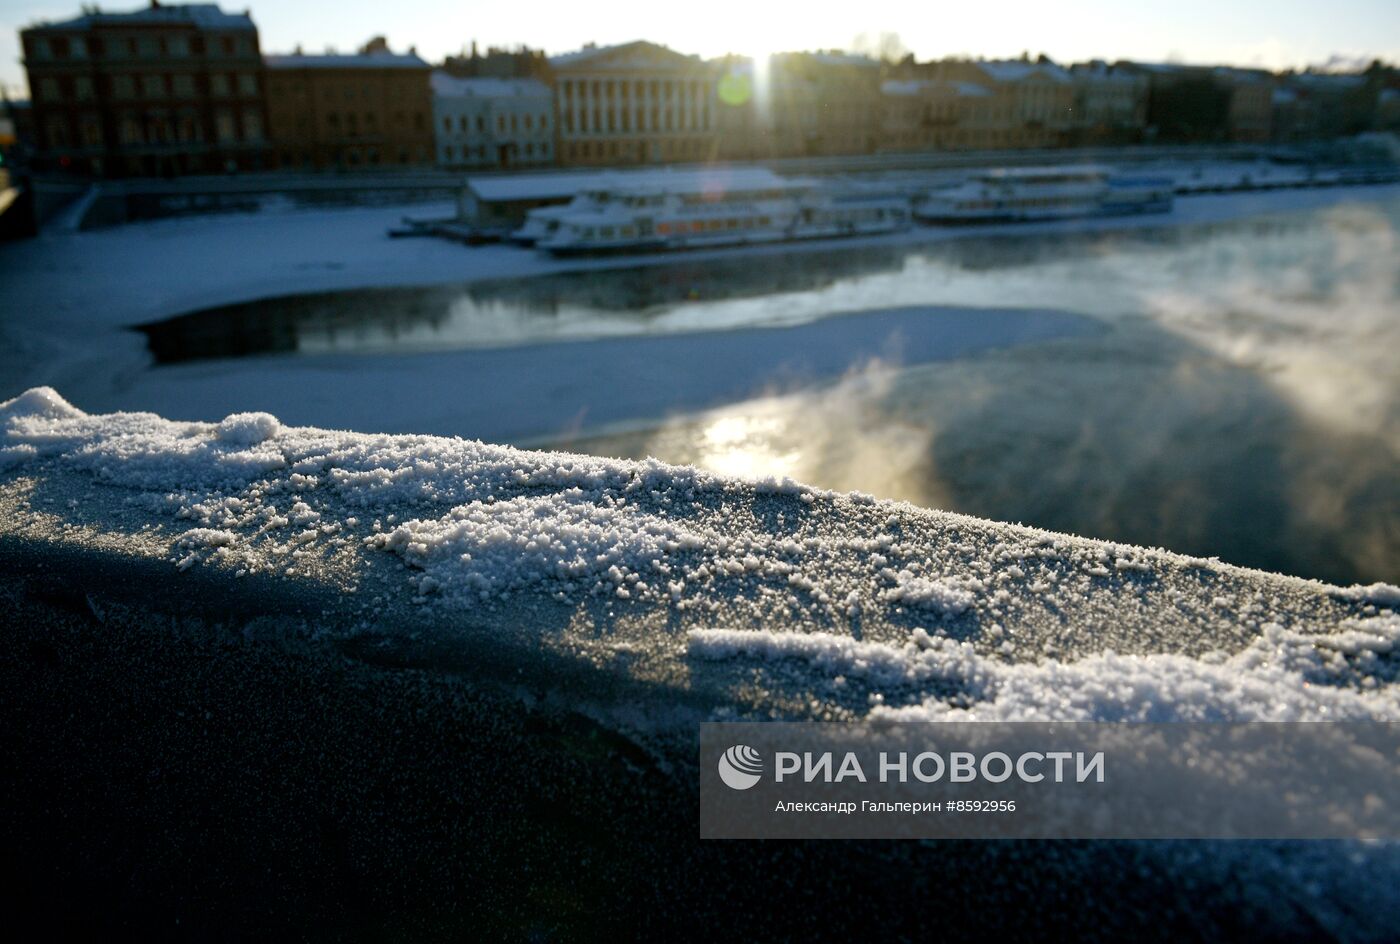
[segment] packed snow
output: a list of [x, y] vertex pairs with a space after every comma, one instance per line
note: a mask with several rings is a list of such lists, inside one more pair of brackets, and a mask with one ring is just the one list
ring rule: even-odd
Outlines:
[[692, 630], [688, 635], [691, 655], [710, 660], [752, 659], [764, 664], [794, 665], [823, 674], [838, 688], [857, 680], [868, 690], [872, 717], [902, 721], [1347, 721], [1400, 719], [1400, 617], [1389, 615], [1344, 622], [1339, 632], [1306, 632], [1268, 623], [1259, 638], [1232, 656], [1215, 653], [1199, 660], [1171, 654], [1121, 656], [1110, 651], [1071, 662], [1047, 660], [1037, 664], [1010, 664], [978, 654], [973, 644], [915, 629], [904, 646], [860, 642], [839, 635], [732, 630]]
[[1102, 720], [1400, 718], [1399, 589], [1388, 585], [1342, 588], [1254, 572], [1157, 550], [1093, 541], [809, 488], [789, 480], [723, 478], [691, 468], [514, 449], [459, 439], [361, 434], [284, 426], [267, 413], [234, 414], [218, 422], [178, 422], [143, 413], [88, 415], [44, 387], [0, 404], [0, 539], [95, 547], [168, 560], [175, 581], [192, 568], [236, 579], [254, 574], [333, 594], [353, 619], [461, 632], [461, 624], [528, 627], [514, 642], [565, 654], [596, 666], [719, 696], [733, 708], [775, 716]]

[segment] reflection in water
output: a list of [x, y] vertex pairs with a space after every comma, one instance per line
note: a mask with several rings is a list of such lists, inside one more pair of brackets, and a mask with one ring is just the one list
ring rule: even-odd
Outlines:
[[[758, 253], [720, 259], [680, 259], [639, 267], [571, 272], [440, 287], [355, 290], [273, 298], [210, 309], [139, 326], [157, 363], [275, 353], [384, 353], [516, 345], [530, 342], [801, 324], [837, 313], [874, 309], [960, 303], [988, 307], [1044, 307], [1038, 288], [1045, 273], [1078, 269], [1109, 255], [1126, 258], [1171, 247], [1181, 250], [1221, 232], [1237, 239], [1246, 223], [1171, 228], [1027, 235], [978, 235], [919, 247], [880, 245], [783, 253]], [[1059, 279], [1068, 289], [1054, 306], [1097, 314], [1113, 301], [1080, 279]], [[1267, 224], [1270, 233], [1307, 229], [1306, 218], [1282, 217]]]
[[628, 457], [648, 454], [740, 475], [778, 475], [1000, 519], [1222, 558], [1231, 562], [1340, 581], [1400, 580], [1400, 218], [1400, 199], [1390, 198], [1203, 226], [1096, 232], [981, 235], [921, 246], [886, 246], [675, 261], [631, 269], [589, 271], [442, 288], [335, 293], [233, 306], [143, 327], [159, 361], [273, 352], [424, 350], [638, 334], [666, 334], [810, 322], [838, 312], [934, 306], [1055, 309], [1089, 314], [1111, 330], [919, 366], [878, 363], [818, 387], [751, 400], [700, 415], [661, 416], [651, 431], [590, 435], [556, 444]]
[[[821, 390], [751, 401], [697, 417], [679, 417], [648, 433], [594, 437], [570, 445], [607, 454], [658, 457], [728, 471], [776, 472], [837, 489], [853, 489], [989, 517], [1222, 558], [1230, 562], [1344, 582], [1400, 579], [1400, 254], [1400, 205], [1354, 206], [1198, 234], [1194, 239], [1051, 250], [1007, 268], [961, 268], [923, 257], [907, 267], [936, 273], [943, 303], [1051, 304], [1096, 314], [1114, 327], [1109, 334], [1000, 351], [957, 362], [896, 370], [878, 368]], [[743, 430], [743, 436], [713, 435], [711, 430]]]

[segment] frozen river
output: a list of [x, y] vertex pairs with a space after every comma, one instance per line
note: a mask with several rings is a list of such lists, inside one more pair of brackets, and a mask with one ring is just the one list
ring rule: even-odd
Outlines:
[[[339, 292], [223, 307], [144, 328], [162, 371], [206, 371], [209, 358], [278, 353], [339, 370], [355, 365], [454, 378], [451, 395], [467, 397], [460, 434], [700, 465], [728, 474], [775, 475], [999, 519], [1222, 558], [1235, 563], [1332, 580], [1396, 580], [1400, 568], [1400, 201], [1392, 190], [1370, 199], [1199, 224], [1103, 232], [997, 233], [923, 245], [854, 246], [726, 259], [667, 259], [647, 267], [546, 274], [445, 287]], [[872, 311], [868, 332], [854, 329], [812, 331], [823, 318]], [[507, 369], [480, 349], [495, 348], [521, 382], [515, 391], [489, 368]], [[543, 405], [568, 403], [567, 415], [536, 408], [527, 387]]]

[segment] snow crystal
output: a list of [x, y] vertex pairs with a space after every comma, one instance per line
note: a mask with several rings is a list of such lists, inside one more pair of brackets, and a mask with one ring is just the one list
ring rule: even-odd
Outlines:
[[1370, 603], [1382, 606], [1393, 607], [1400, 607], [1400, 587], [1377, 582], [1369, 585], [1355, 585], [1345, 588], [1339, 588], [1333, 591], [1332, 595], [1337, 598], [1360, 603]]
[[956, 616], [971, 608], [975, 602], [975, 596], [967, 587], [944, 580], [918, 577], [905, 568], [894, 575], [895, 585], [883, 592], [882, 597], [885, 601], [902, 603], [934, 612], [946, 617]]
[[230, 414], [216, 426], [216, 437], [223, 442], [241, 445], [255, 445], [274, 437], [280, 431], [280, 422], [272, 415], [260, 412]]
[[41, 387], [31, 388], [18, 396], [0, 404], [0, 420], [16, 417], [34, 416], [55, 419], [69, 419], [86, 416], [83, 412], [70, 404], [51, 387]]
[[[880, 689], [884, 705], [871, 716], [906, 721], [1273, 721], [1400, 720], [1400, 616], [1351, 621], [1342, 633], [1311, 633], [1270, 625], [1257, 640], [1234, 656], [1197, 660], [1174, 654], [1126, 656], [1105, 652], [1072, 662], [1049, 660], [1036, 664], [1007, 664], [978, 653], [972, 644], [915, 631], [904, 646], [862, 642], [834, 634], [707, 629], [688, 632], [690, 656], [710, 660], [748, 658], [798, 661], [838, 679], [859, 678]], [[970, 705], [954, 705], [943, 692], [927, 693], [934, 683], [954, 683]]]
[[[573, 605], [604, 624], [617, 612], [651, 626], [657, 658], [676, 658], [671, 633], [694, 620], [805, 629], [802, 634], [707, 630], [690, 636], [690, 653], [700, 659], [750, 658], [807, 667], [806, 681], [825, 698], [839, 691], [887, 711], [942, 718], [1400, 717], [1395, 707], [1396, 617], [1377, 610], [1396, 597], [1395, 587], [1341, 588], [1223, 568], [1206, 576], [1175, 556], [811, 490], [781, 480], [744, 482], [666, 464], [525, 451], [464, 440], [282, 428], [267, 414], [236, 414], [217, 424], [168, 421], [148, 413], [84, 414], [50, 390], [35, 389], [0, 406], [0, 486], [20, 477], [49, 480], [67, 509], [57, 514], [53, 498], [15, 488], [0, 495], [14, 512], [0, 527], [54, 540], [77, 519], [105, 524], [104, 500], [118, 541], [144, 512], [170, 520], [136, 521], [145, 542], [176, 565], [319, 579], [335, 561], [350, 583], [377, 581], [364, 606], [411, 602], [445, 611], [497, 605], [512, 594]], [[908, 631], [911, 618], [948, 621], [948, 632]], [[1093, 581], [1084, 572], [1099, 566], [1109, 575]]]

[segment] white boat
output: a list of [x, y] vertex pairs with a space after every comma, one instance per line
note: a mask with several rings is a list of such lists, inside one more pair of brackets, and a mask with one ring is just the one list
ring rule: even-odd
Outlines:
[[722, 189], [705, 187], [643, 186], [616, 189], [592, 207], [544, 218], [539, 225], [552, 227], [548, 234], [537, 239], [536, 246], [557, 255], [688, 249], [886, 232], [909, 227], [911, 220], [908, 201], [893, 195], [825, 190], [807, 181], [773, 179], [749, 184], [732, 184]]
[[533, 246], [540, 240], [546, 238], [556, 231], [564, 218], [576, 213], [595, 209], [610, 198], [611, 191], [603, 189], [595, 189], [580, 192], [567, 203], [562, 205], [541, 207], [528, 212], [524, 224], [510, 235], [510, 240], [524, 246]]
[[914, 207], [914, 217], [925, 222], [974, 222], [1046, 220], [1138, 212], [1164, 212], [1171, 209], [1174, 183], [1168, 178], [1116, 177], [1106, 169], [1094, 167], [992, 169], [975, 175], [960, 184], [928, 192]]

